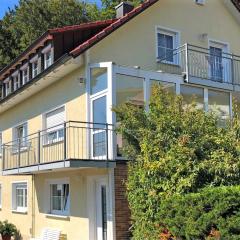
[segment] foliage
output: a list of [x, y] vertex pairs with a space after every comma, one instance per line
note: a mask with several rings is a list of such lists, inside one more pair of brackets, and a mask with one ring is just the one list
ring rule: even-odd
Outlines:
[[[123, 136], [127, 143], [125, 147], [125, 153], [130, 160], [129, 165], [129, 175], [127, 183], [128, 198], [132, 214], [134, 239], [155, 239], [159, 239], [159, 226], [166, 223], [161, 220], [160, 213], [163, 201], [176, 195], [183, 195], [191, 193], [196, 193], [207, 187], [213, 187], [239, 185], [240, 181], [240, 163], [239, 159], [240, 153], [240, 125], [237, 116], [232, 122], [227, 121], [224, 127], [219, 127], [219, 118], [213, 113], [207, 113], [197, 107], [194, 102], [190, 105], [185, 105], [181, 96], [174, 96], [167, 92], [162, 87], [154, 86], [153, 93], [149, 106], [149, 111], [147, 112], [142, 108], [137, 107], [128, 103], [121, 105], [114, 109], [118, 118], [121, 123], [118, 130]], [[182, 225], [179, 220], [178, 225]]]
[[2, 236], [14, 236], [17, 231], [16, 226], [14, 224], [10, 223], [6, 220], [2, 222], [0, 222], [0, 232]]
[[158, 218], [166, 224], [158, 229], [166, 228], [171, 232], [173, 236], [177, 236], [180, 239], [207, 239], [213, 234], [213, 230], [215, 229], [216, 238], [220, 235], [222, 239], [229, 239], [234, 240], [240, 239], [240, 188], [239, 186], [233, 187], [223, 187], [207, 188], [200, 192], [183, 195], [179, 195], [163, 200], [161, 204], [161, 210], [160, 208]]

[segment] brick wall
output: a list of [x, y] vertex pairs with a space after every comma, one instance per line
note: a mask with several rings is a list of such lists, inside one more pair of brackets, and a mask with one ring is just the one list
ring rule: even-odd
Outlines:
[[123, 181], [127, 179], [127, 166], [126, 161], [119, 161], [121, 162], [117, 162], [117, 167], [116, 167], [114, 172], [115, 180], [115, 209], [116, 229], [116, 240], [126, 240], [130, 239], [130, 234], [129, 230], [130, 224], [130, 211], [128, 206], [128, 202], [126, 196], [126, 190], [125, 185]]

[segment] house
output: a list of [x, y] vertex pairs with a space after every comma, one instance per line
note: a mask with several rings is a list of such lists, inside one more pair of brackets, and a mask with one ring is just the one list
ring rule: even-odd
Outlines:
[[140, 105], [149, 100], [153, 83], [159, 82], [167, 89], [177, 94], [182, 94], [185, 101], [189, 101], [194, 94], [197, 104], [207, 111], [217, 108], [223, 120], [233, 114], [233, 98], [238, 105], [240, 98], [240, 26], [240, 3], [236, 0], [148, 0], [134, 10], [130, 3], [122, 3], [118, 6], [116, 19], [88, 23], [49, 30], [33, 43], [19, 56], [0, 72], [1, 91], [0, 108], [1, 156], [2, 177], [0, 175], [0, 219], [7, 219], [19, 228], [25, 240], [40, 235], [43, 228], [48, 227], [61, 230], [63, 238], [74, 240], [129, 240], [130, 215], [126, 199], [124, 181], [127, 176], [127, 161], [121, 153], [123, 141], [113, 130], [118, 121], [111, 108], [128, 100]]

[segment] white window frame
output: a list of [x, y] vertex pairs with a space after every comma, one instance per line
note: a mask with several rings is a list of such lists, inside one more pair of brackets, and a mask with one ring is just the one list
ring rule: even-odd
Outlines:
[[[158, 63], [160, 59], [159, 60], [158, 43], [158, 36], [159, 32], [161, 34], [168, 35], [173, 37], [173, 50], [178, 48], [180, 45], [180, 31], [173, 29], [167, 28], [160, 26], [156, 26], [155, 29], [155, 37], [156, 55], [156, 59]], [[174, 57], [173, 55], [173, 62], [169, 61], [162, 61], [162, 62], [173, 65], [179, 65], [179, 59], [177, 55], [177, 53]]]
[[[36, 61], [32, 62], [32, 78], [34, 78], [38, 75], [39, 71], [38, 73], [39, 69], [38, 71], [38, 64], [39, 66], [38, 62], [38, 58]], [[36, 68], [33, 67], [37, 66], [36, 67]]]
[[14, 87], [13, 91], [16, 91], [19, 87], [20, 89], [20, 77], [18, 73], [17, 71], [17, 73], [12, 75], [13, 85], [13, 89]]
[[[15, 212], [27, 213], [28, 207], [28, 182], [26, 181], [21, 181], [17, 182], [12, 182], [12, 211]], [[21, 186], [19, 189], [22, 189], [23, 191], [23, 206], [17, 206], [17, 192], [18, 186]], [[26, 185], [26, 188], [21, 188], [23, 187], [20, 185]]]
[[4, 82], [5, 88], [5, 96], [9, 96], [7, 95], [11, 94], [12, 91], [11, 86], [11, 81], [8, 77]]
[[[64, 140], [64, 132], [62, 137], [59, 137], [59, 135], [60, 131], [64, 131], [64, 124], [66, 121], [66, 106], [64, 105], [62, 105], [55, 108], [50, 110], [50, 111], [44, 113], [42, 117], [43, 121], [43, 129], [44, 133], [43, 144], [45, 145], [49, 145], [61, 142]], [[64, 110], [64, 122], [57, 127], [53, 127], [53, 128], [52, 132], [50, 127], [50, 129], [47, 128], [47, 122], [46, 124], [47, 119], [47, 115], [61, 108], [65, 109]], [[58, 134], [56, 135], [56, 139], [50, 140], [49, 135], [54, 133]], [[62, 124], [63, 126], [63, 127], [61, 126]]]
[[[48, 200], [49, 204], [48, 205], [48, 214], [54, 215], [65, 216], [69, 216], [70, 214], [70, 205], [71, 207], [70, 200], [71, 199], [70, 197], [71, 193], [69, 179], [65, 178], [67, 179], [57, 179], [47, 180], [47, 184]], [[66, 210], [53, 210], [52, 207], [52, 200], [51, 202], [52, 195], [51, 186], [54, 185], [65, 185], [66, 183], [69, 187], [68, 201], [67, 204], [68, 209]]]
[[29, 81], [29, 77], [28, 68], [27, 66], [26, 68], [22, 69], [22, 76], [23, 84], [25, 84]]
[[19, 151], [19, 144], [18, 131], [21, 126], [23, 129], [23, 135], [22, 140], [23, 140], [21, 144], [20, 145], [20, 151], [24, 151], [27, 148], [28, 144], [28, 137], [27, 139], [28, 133], [28, 122], [24, 122], [22, 123], [17, 125], [13, 127], [12, 132], [12, 139], [13, 143], [17, 143], [16, 144], [15, 148], [13, 148], [13, 152], [15, 153]]

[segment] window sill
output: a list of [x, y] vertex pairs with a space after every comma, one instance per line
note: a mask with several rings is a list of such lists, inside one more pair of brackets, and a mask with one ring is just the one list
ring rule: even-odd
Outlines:
[[57, 218], [67, 220], [71, 219], [70, 218], [70, 216], [66, 215], [62, 215], [47, 213], [49, 214], [45, 214], [46, 218]]
[[26, 210], [20, 210], [15, 209], [11, 210], [12, 212], [13, 213], [26, 214], [28, 213], [26, 208]]
[[57, 140], [52, 142], [46, 143], [48, 142], [44, 143], [43, 142], [43, 147], [51, 147], [51, 146], [59, 144], [64, 142], [64, 139], [59, 139], [61, 140]]

